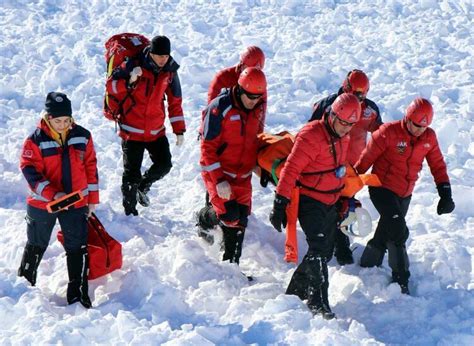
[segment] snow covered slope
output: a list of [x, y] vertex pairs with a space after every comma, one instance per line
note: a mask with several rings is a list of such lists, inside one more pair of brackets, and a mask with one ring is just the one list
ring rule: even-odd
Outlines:
[[[470, 0], [308, 1], [251, 0], [209, 1], [169, 0], [109, 1], [2, 0], [0, 11], [0, 228], [0, 344], [129, 344], [208, 345], [277, 344], [281, 345], [374, 344], [474, 344], [473, 250], [474, 208], [474, 45], [473, 4]], [[240, 269], [220, 261], [219, 246], [209, 247], [195, 236], [193, 213], [204, 203], [204, 190], [199, 173], [197, 132], [209, 82], [217, 70], [237, 63], [239, 50], [250, 44], [261, 46], [267, 57], [265, 68], [269, 85], [267, 131], [298, 130], [310, 116], [312, 103], [337, 90], [348, 71], [356, 67], [366, 71], [372, 84], [368, 96], [379, 105], [384, 122], [400, 119], [408, 103], [418, 94], [431, 100], [435, 109], [434, 127], [447, 162], [457, 208], [451, 215], [436, 215], [437, 193], [427, 166], [421, 173], [407, 218], [411, 234], [407, 245], [411, 263], [413, 296], [400, 295], [398, 286], [390, 284], [390, 270], [386, 261], [381, 268], [363, 269], [356, 265], [339, 267], [334, 260], [330, 264], [330, 300], [338, 319], [329, 321], [313, 317], [297, 297], [283, 295], [295, 267], [282, 261], [284, 236], [274, 231], [268, 220], [274, 190], [260, 187], [254, 178], [254, 207], [246, 236]], [[26, 238], [25, 211], [26, 183], [18, 169], [21, 145], [38, 121], [47, 91], [60, 90], [70, 95], [76, 120], [92, 131], [98, 152], [102, 203], [96, 212], [111, 234], [123, 243], [124, 261], [123, 269], [89, 283], [94, 308], [86, 311], [78, 304], [66, 306], [67, 273], [64, 251], [54, 236], [39, 268], [37, 288], [15, 276]], [[122, 168], [120, 143], [112, 123], [101, 116], [105, 70], [103, 55], [105, 40], [112, 34], [129, 31], [152, 36], [165, 33], [172, 41], [172, 54], [179, 63], [187, 127], [185, 148], [174, 148], [174, 135], [170, 135], [174, 166], [170, 174], [151, 189], [152, 207], [139, 210], [140, 217], [126, 217], [122, 211], [120, 187]], [[378, 217], [365, 189], [359, 196], [375, 221]], [[354, 239], [355, 257], [359, 258], [367, 239]], [[250, 285], [239, 269], [256, 277]], [[301, 257], [305, 250], [304, 236], [300, 231]]]

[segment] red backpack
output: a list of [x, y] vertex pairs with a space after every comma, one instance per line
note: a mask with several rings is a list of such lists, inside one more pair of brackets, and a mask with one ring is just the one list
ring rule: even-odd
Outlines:
[[[122, 267], [122, 245], [116, 240], [109, 235], [102, 224], [93, 212], [92, 216], [88, 218], [88, 237], [87, 244], [89, 256], [89, 269], [88, 280], [92, 280], [103, 276], [113, 271]], [[57, 235], [58, 241], [62, 244], [64, 244], [64, 236], [62, 231], [60, 230]]]
[[[107, 66], [107, 79], [110, 77], [115, 67], [119, 66], [127, 58], [131, 58], [137, 56], [144, 48], [150, 44], [149, 39], [142, 35], [133, 33], [122, 33], [113, 36], [108, 39], [105, 44], [106, 51], [105, 54], [105, 58]], [[131, 107], [125, 110], [123, 108], [124, 103], [131, 95], [129, 92], [124, 99], [119, 100], [106, 92], [104, 102], [103, 112], [106, 118], [120, 122], [120, 118], [126, 115], [133, 105], [133, 101]]]

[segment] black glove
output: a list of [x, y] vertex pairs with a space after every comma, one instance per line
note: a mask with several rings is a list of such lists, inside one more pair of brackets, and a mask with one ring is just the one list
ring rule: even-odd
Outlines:
[[287, 221], [286, 212], [286, 208], [290, 201], [289, 199], [283, 196], [276, 194], [272, 211], [271, 211], [269, 219], [274, 228], [279, 232], [282, 232], [282, 226], [286, 228]]
[[437, 206], [437, 211], [438, 215], [447, 214], [451, 213], [455, 208], [455, 204], [452, 198], [451, 187], [449, 183], [444, 183], [437, 185], [438, 194], [441, 197]]

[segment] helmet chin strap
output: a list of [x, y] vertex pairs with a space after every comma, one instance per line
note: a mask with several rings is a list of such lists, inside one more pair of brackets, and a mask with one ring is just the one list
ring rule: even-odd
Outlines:
[[341, 138], [337, 132], [335, 131], [334, 126], [335, 116], [331, 116], [329, 112], [328, 114], [325, 118], [325, 122], [326, 126], [329, 131], [331, 135], [337, 138]]

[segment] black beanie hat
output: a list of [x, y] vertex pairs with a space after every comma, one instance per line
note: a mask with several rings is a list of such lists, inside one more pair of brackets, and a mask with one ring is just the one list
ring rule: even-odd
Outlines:
[[170, 40], [165, 36], [156, 36], [152, 39], [150, 47], [150, 51], [152, 54], [161, 55], [170, 55], [170, 45], [171, 47]]
[[46, 98], [45, 107], [45, 111], [53, 118], [64, 116], [72, 117], [72, 111], [71, 102], [64, 93], [58, 92], [49, 92]]

